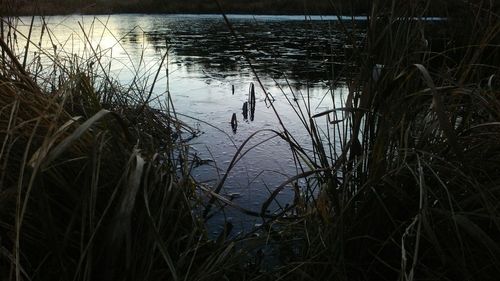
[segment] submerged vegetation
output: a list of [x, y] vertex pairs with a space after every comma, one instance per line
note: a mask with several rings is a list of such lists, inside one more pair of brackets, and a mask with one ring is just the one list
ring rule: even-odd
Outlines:
[[[215, 240], [209, 239], [197, 210], [201, 202], [198, 187], [214, 199], [209, 202], [226, 199], [218, 193], [224, 182], [225, 175], [216, 187], [199, 186], [190, 176], [191, 164], [185, 139], [196, 133], [176, 118], [167, 89], [164, 106], [150, 107], [151, 89], [126, 88], [109, 76], [97, 52], [84, 61], [77, 57], [53, 59], [52, 71], [45, 76], [36, 74], [25, 60], [26, 53], [15, 47], [14, 31], [6, 18], [2, 20], [0, 86], [0, 274], [6, 280], [293, 280], [495, 280], [500, 273], [500, 71], [500, 20], [488, 1], [469, 1], [435, 30], [421, 16], [428, 14], [428, 0], [418, 4], [381, 1], [372, 1], [364, 41], [353, 40], [351, 58], [359, 71], [345, 81], [349, 90], [342, 106], [314, 115], [302, 100], [290, 100], [310, 136], [312, 149], [296, 141], [283, 124], [278, 136], [287, 141], [296, 159], [298, 174], [276, 188], [262, 208], [263, 225], [259, 229], [263, 239], [256, 235], [234, 240], [226, 239], [230, 227]], [[285, 187], [296, 191], [295, 201], [278, 216], [267, 216], [267, 207]], [[275, 266], [266, 266], [264, 253], [256, 248], [273, 245]], [[349, 35], [348, 21], [338, 24]]]

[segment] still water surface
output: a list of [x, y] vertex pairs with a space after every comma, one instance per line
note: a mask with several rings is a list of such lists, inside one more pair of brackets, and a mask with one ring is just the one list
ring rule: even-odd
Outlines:
[[[300, 105], [303, 109], [310, 108], [311, 115], [342, 105], [342, 100], [347, 91], [342, 81], [344, 71], [349, 67], [345, 54], [351, 44], [341, 31], [335, 17], [271, 16], [228, 16], [236, 34], [231, 34], [221, 15], [137, 15], [90, 16], [56, 16], [44, 18], [49, 30], [41, 34], [42, 20], [36, 19], [32, 40], [47, 52], [62, 57], [72, 54], [78, 54], [84, 58], [96, 53], [102, 56], [103, 65], [111, 70], [111, 74], [123, 84], [131, 84], [137, 74], [141, 78], [137, 86], [149, 89], [162, 57], [168, 51], [165, 63], [155, 87], [153, 104], [159, 106], [165, 102], [165, 94], [169, 88], [177, 112], [182, 114], [183, 121], [200, 130], [201, 135], [191, 141], [191, 153], [201, 159], [214, 161], [194, 169], [193, 176], [199, 181], [213, 186], [224, 173], [240, 145], [253, 134], [257, 132], [246, 147], [253, 147], [231, 171], [222, 191], [223, 195], [233, 198], [233, 202], [249, 210], [260, 211], [261, 205], [278, 185], [297, 173], [289, 146], [269, 130], [283, 131], [264, 93], [270, 93], [275, 107], [286, 127], [305, 148], [310, 142], [303, 126], [293, 109]], [[209, 226], [214, 233], [218, 232], [225, 218], [231, 220], [237, 231], [245, 230], [260, 222], [258, 218], [247, 217], [230, 207], [212, 217]], [[242, 104], [249, 99], [249, 88], [251, 83], [255, 83], [256, 101], [254, 118], [243, 119]], [[270, 209], [271, 213], [293, 200], [293, 193], [286, 189]], [[31, 18], [22, 18], [17, 27], [26, 34]], [[237, 130], [233, 132], [230, 121], [234, 113], [238, 122]], [[357, 40], [362, 40], [364, 34], [359, 31]], [[250, 68], [247, 57], [253, 65], [255, 72]], [[263, 89], [259, 86], [257, 75], [262, 83]], [[254, 147], [258, 143], [270, 139]]]

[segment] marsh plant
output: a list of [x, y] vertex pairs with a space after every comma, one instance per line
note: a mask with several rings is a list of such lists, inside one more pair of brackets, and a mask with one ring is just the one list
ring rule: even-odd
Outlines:
[[[162, 104], [154, 107], [150, 105], [156, 79], [140, 81], [142, 76], [137, 73], [132, 86], [120, 84], [110, 73], [106, 58], [89, 41], [84, 54], [67, 54], [56, 50], [58, 44], [54, 43], [54, 53], [38, 47], [40, 38], [31, 38], [31, 32], [22, 35], [16, 28], [17, 18], [2, 18], [0, 70], [0, 280], [219, 280], [234, 273], [229, 264], [240, 267], [231, 242], [208, 240], [203, 222], [195, 216], [194, 211], [199, 200], [189, 173], [191, 165], [187, 140], [198, 133], [177, 119], [167, 90]], [[50, 27], [44, 25], [44, 36], [50, 36]], [[156, 73], [163, 71], [164, 55]], [[82, 38], [89, 38], [86, 34], [82, 27]]]
[[[310, 144], [299, 143], [287, 129], [270, 98], [265, 100], [274, 111], [281, 127], [275, 134], [287, 142], [295, 159], [297, 174], [273, 189], [259, 211], [246, 214], [262, 217], [263, 224], [250, 235], [231, 241], [224, 232], [216, 241], [208, 239], [199, 215], [200, 190], [210, 198], [209, 204], [236, 205], [219, 193], [231, 169], [246, 153], [245, 140], [216, 186], [201, 185], [190, 177], [191, 163], [185, 137], [197, 133], [177, 119], [167, 88], [163, 105], [155, 108], [150, 105], [155, 78], [146, 83], [147, 87], [124, 86], [112, 78], [100, 53], [89, 47], [84, 60], [74, 55], [61, 64], [61, 58], [38, 52], [53, 59], [52, 70], [38, 75], [25, 58], [28, 49], [37, 47], [29, 42], [26, 49], [16, 47], [16, 36], [23, 36], [31, 43], [30, 34], [17, 34], [12, 19], [2, 19], [0, 86], [0, 239], [0, 272], [5, 280], [330, 280], [494, 280], [500, 272], [500, 172], [500, 41], [500, 21], [491, 1], [461, 1], [450, 14], [446, 9], [437, 12], [444, 17], [437, 21], [427, 21], [431, 1], [372, 1], [366, 26], [359, 27], [339, 18], [338, 25], [352, 41], [349, 59], [357, 70], [345, 80], [348, 90], [340, 106], [314, 115], [306, 99], [288, 98], [310, 138]], [[286, 187], [295, 191], [295, 201], [273, 215], [267, 212], [270, 205]], [[271, 245], [274, 255], [269, 266], [263, 250]], [[337, 77], [331, 77], [332, 100], [339, 99], [334, 93]], [[365, 28], [363, 40], [354, 39], [358, 28]], [[256, 91], [267, 93], [255, 72], [257, 78]], [[229, 20], [225, 19], [231, 32], [236, 34]], [[163, 71], [164, 55], [157, 72]]]
[[[295, 209], [298, 218], [292, 223], [283, 222], [274, 235], [281, 243], [287, 263], [275, 273], [282, 279], [299, 280], [494, 280], [500, 272], [499, 177], [500, 144], [499, 109], [500, 26], [499, 15], [494, 13], [490, 1], [464, 2], [459, 13], [447, 14], [438, 22], [425, 20], [429, 0], [418, 4], [394, 1], [373, 1], [364, 42], [353, 41], [354, 50], [351, 58], [359, 68], [358, 74], [346, 80], [349, 90], [343, 107], [312, 115], [306, 106], [301, 118], [312, 138], [313, 152], [305, 156], [301, 145], [288, 138], [292, 148], [308, 168], [299, 177], [307, 178], [306, 185], [298, 186], [294, 178], [287, 185], [297, 190]], [[317, 196], [304, 197], [311, 190], [315, 190]]]

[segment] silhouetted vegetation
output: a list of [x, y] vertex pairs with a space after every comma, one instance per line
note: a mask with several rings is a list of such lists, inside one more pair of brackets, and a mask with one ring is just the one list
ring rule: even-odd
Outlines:
[[[53, 55], [42, 52], [35, 53], [36, 57], [25, 60], [25, 54], [39, 45], [29, 40], [26, 51], [16, 48], [18, 32], [14, 30], [8, 18], [1, 21], [0, 52], [0, 232], [0, 280], [185, 280], [220, 279], [224, 276], [234, 276], [243, 269], [234, 270], [244, 264], [233, 250], [234, 245], [222, 240], [218, 242], [209, 240], [202, 222], [193, 212], [198, 203], [195, 186], [190, 177], [191, 163], [185, 138], [191, 137], [197, 133], [177, 119], [170, 103], [166, 102], [163, 108], [153, 108], [149, 105], [146, 90], [126, 88], [110, 76], [102, 66], [101, 56], [91, 52], [90, 60], [82, 59], [87, 54]], [[28, 65], [41, 59], [50, 62], [48, 74], [30, 73]]]
[[[489, 0], [453, 3], [439, 1], [440, 13], [452, 15], [439, 31], [442, 36], [431, 36], [429, 22], [420, 19], [431, 12], [431, 1], [370, 1], [365, 40], [352, 40], [352, 52], [349, 57], [359, 69], [345, 81], [349, 90], [341, 106], [313, 115], [306, 101], [289, 100], [309, 135], [312, 145], [297, 142], [284, 125], [274, 133], [290, 145], [299, 173], [273, 189], [270, 197], [261, 207], [262, 225], [254, 232], [260, 234], [236, 240], [227, 239], [231, 228], [229, 223], [217, 239], [210, 240], [196, 211], [201, 201], [197, 191], [202, 191], [215, 202], [230, 202], [219, 193], [227, 173], [215, 188], [198, 183], [190, 175], [192, 165], [183, 136], [197, 133], [176, 118], [168, 92], [162, 108], [150, 107], [148, 92], [123, 87], [107, 74], [96, 52], [84, 63], [76, 57], [53, 59], [54, 79], [29, 73], [23, 60], [27, 52], [17, 47], [16, 34], [7, 17], [2, 19], [0, 43], [0, 275], [2, 280], [355, 280], [496, 280], [500, 273], [500, 54], [500, 20]], [[295, 201], [271, 217], [266, 211], [270, 204], [285, 187], [295, 191]], [[158, 7], [159, 2], [124, 2], [119, 9], [134, 11], [135, 7]], [[274, 267], [265, 267], [263, 247], [272, 247], [276, 253]], [[197, 11], [214, 7], [194, 1]], [[234, 157], [235, 161], [241, 157], [245, 142]], [[343, 31], [349, 39], [354, 37], [346, 27]], [[84, 1], [76, 1], [67, 7], [83, 5]]]

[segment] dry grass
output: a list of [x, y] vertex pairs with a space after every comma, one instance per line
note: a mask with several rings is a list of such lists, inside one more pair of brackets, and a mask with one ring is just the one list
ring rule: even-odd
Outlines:
[[[355, 43], [351, 59], [359, 66], [359, 73], [347, 80], [349, 91], [344, 107], [313, 115], [308, 107], [298, 112], [312, 140], [313, 148], [297, 143], [284, 124], [278, 135], [289, 143], [301, 173], [278, 186], [262, 209], [267, 242], [277, 244], [281, 266], [265, 273], [258, 252], [252, 263], [237, 252], [233, 241], [209, 241], [193, 211], [195, 183], [190, 179], [185, 143], [175, 137], [186, 127], [175, 119], [172, 111], [152, 109], [148, 105], [148, 92], [123, 92], [111, 78], [99, 79], [88, 69], [72, 72], [62, 71], [62, 83], [40, 86], [24, 68], [2, 37], [2, 67], [0, 71], [0, 138], [2, 145], [0, 152], [0, 271], [7, 280], [35, 279], [220, 280], [451, 280], [495, 280], [500, 268], [500, 177], [500, 79], [500, 21], [488, 1], [475, 1], [454, 11], [441, 27], [445, 39], [434, 38], [428, 22], [417, 19], [429, 12], [430, 0], [417, 5], [395, 1], [373, 1], [365, 41]], [[283, 217], [266, 217], [266, 207], [287, 186], [297, 191], [295, 204], [283, 210]], [[223, 183], [222, 179], [213, 193], [215, 199]], [[298, 185], [301, 178], [307, 179], [305, 186]], [[318, 125], [323, 117], [329, 126]], [[245, 155], [235, 155], [233, 163]], [[381, 66], [374, 74], [374, 66]]]
[[[303, 197], [295, 202], [296, 222], [268, 221], [275, 235], [270, 235], [280, 246], [287, 262], [275, 273], [278, 278], [289, 280], [494, 280], [499, 273], [500, 235], [499, 175], [500, 163], [500, 110], [499, 55], [500, 31], [499, 18], [487, 1], [478, 1], [454, 14], [447, 21], [437, 25], [418, 19], [428, 13], [428, 6], [374, 1], [365, 41], [356, 45], [352, 57], [359, 67], [359, 74], [348, 80], [349, 92], [345, 106], [312, 116], [305, 107], [300, 115], [313, 142], [313, 156], [285, 132], [281, 135], [287, 139], [305, 167], [312, 169], [279, 186], [268, 202], [286, 186], [297, 189], [297, 197], [319, 190], [318, 196], [311, 198]], [[446, 36], [444, 40], [431, 35], [440, 27]], [[309, 178], [305, 186], [297, 186], [297, 178]], [[318, 122], [325, 117], [327, 122]]]
[[240, 265], [233, 243], [223, 240], [216, 242], [208, 240], [204, 226], [194, 214], [198, 199], [189, 172], [188, 147], [181, 137], [194, 133], [175, 117], [175, 112], [167, 105], [165, 109], [151, 108], [148, 102], [154, 83], [146, 90], [125, 88], [101, 71], [101, 57], [95, 55], [91, 64], [73, 55], [66, 64], [55, 63], [50, 69], [59, 76], [55, 80], [28, 72], [19, 60], [24, 55], [15, 53], [10, 46], [15, 39], [12, 30], [8, 38], [1, 36], [0, 107], [0, 274], [4, 280], [218, 280], [231, 277]]

